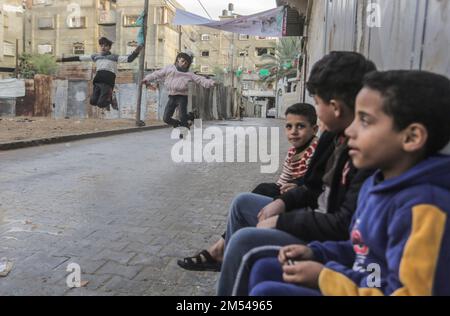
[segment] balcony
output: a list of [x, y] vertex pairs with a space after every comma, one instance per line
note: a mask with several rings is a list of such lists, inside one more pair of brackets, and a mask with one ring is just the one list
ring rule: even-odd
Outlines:
[[115, 25], [116, 23], [116, 15], [117, 17], [116, 11], [112, 10], [99, 10], [98, 13], [98, 24], [101, 25]]

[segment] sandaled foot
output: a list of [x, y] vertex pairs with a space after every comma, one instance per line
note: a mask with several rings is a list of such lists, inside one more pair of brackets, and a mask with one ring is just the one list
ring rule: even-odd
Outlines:
[[195, 256], [191, 257], [187, 257], [182, 260], [178, 260], [177, 262], [180, 267], [187, 270], [194, 271], [205, 271], [220, 272], [221, 266], [221, 262], [216, 261], [207, 250], [204, 250]]

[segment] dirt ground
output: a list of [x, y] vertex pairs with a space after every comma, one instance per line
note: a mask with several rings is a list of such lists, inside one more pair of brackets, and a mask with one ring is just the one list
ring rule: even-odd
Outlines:
[[[134, 120], [125, 119], [117, 120], [95, 119], [58, 119], [34, 117], [0, 117], [0, 143], [7, 143], [16, 141], [37, 139], [61, 136], [82, 134], [87, 133], [136, 127]], [[146, 121], [147, 126], [164, 124], [162, 122], [156, 121]]]

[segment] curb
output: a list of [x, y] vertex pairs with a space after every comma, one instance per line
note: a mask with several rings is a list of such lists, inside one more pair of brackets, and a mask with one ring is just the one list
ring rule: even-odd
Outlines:
[[28, 140], [6, 143], [0, 143], [0, 151], [12, 150], [17, 149], [53, 144], [63, 143], [94, 138], [98, 138], [111, 136], [125, 134], [142, 132], [166, 128], [170, 127], [167, 125], [155, 125], [153, 126], [139, 127], [105, 131], [90, 133], [71, 135], [61, 136], [39, 139]]

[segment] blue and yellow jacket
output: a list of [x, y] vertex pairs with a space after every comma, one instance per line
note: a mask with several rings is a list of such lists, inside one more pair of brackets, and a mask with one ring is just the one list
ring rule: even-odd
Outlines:
[[320, 275], [319, 284], [321, 292], [325, 295], [412, 295], [417, 296], [440, 295], [450, 295], [450, 222], [448, 218], [450, 211], [450, 156], [435, 156], [424, 161], [397, 178], [380, 182], [381, 173], [377, 173], [366, 181], [360, 192], [357, 210], [352, 221], [350, 241], [340, 242], [311, 243], [310, 246], [314, 252], [316, 260], [325, 264], [325, 268]]

